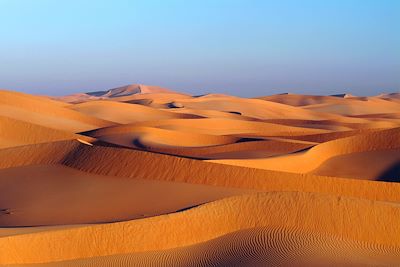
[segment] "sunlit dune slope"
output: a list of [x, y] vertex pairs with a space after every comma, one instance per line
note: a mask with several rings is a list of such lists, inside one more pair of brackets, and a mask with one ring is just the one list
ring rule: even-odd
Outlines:
[[92, 116], [96, 118], [103, 119], [117, 123], [125, 124], [130, 123], [152, 120], [156, 120], [178, 118], [189, 118], [198, 117], [193, 115], [179, 114], [153, 108], [141, 105], [124, 103], [109, 101], [94, 101], [92, 102], [88, 102], [69, 106], [70, 110], [71, 109], [87, 115]]
[[346, 99], [341, 97], [329, 96], [307, 95], [302, 95], [289, 93], [285, 93], [283, 94], [278, 94], [269, 96], [257, 97], [257, 99], [260, 99], [268, 101], [280, 103], [293, 106], [305, 106], [312, 105], [321, 104], [329, 102], [334, 103], [345, 103]]
[[276, 95], [258, 98], [265, 100], [299, 107], [300, 106], [306, 110], [310, 110], [327, 113], [346, 115], [356, 115], [392, 112], [399, 112], [400, 110], [398, 103], [392, 103], [385, 100], [385, 96], [380, 97], [352, 97], [318, 96], [287, 94], [280, 95]]
[[11, 118], [0, 116], [0, 148], [24, 145], [38, 143], [43, 143], [52, 141], [74, 139], [79, 138], [79, 136], [66, 131], [58, 130], [22, 121], [16, 120]]
[[312, 119], [333, 118], [337, 116], [326, 113], [328, 114], [319, 114], [312, 111], [306, 110], [299, 108], [272, 102], [255, 99], [248, 99], [232, 97], [210, 97], [208, 98], [201, 98], [183, 99], [180, 101], [183, 106], [192, 109], [202, 109], [222, 111], [232, 112], [236, 112], [242, 115], [259, 119], [287, 118], [298, 119]]
[[286, 94], [257, 98], [243, 98], [220, 94], [190, 95], [155, 86], [134, 84], [107, 90], [56, 97], [35, 96], [6, 90], [0, 91], [0, 266], [298, 266], [397, 266], [400, 261], [400, 104], [397, 93], [366, 97], [341, 94], [330, 96], [315, 96]]
[[302, 153], [273, 158], [252, 160], [233, 160], [229, 161], [221, 160], [215, 162], [258, 168], [291, 172], [304, 173], [309, 172], [316, 168], [325, 161], [335, 156], [336, 156], [359, 152], [381, 150], [400, 148], [400, 128], [395, 128], [378, 131], [337, 139], [315, 146], [309, 150]]
[[[236, 120], [231, 118], [202, 118], [198, 119], [184, 119], [186, 120], [177, 119], [143, 122], [139, 124], [142, 126], [156, 127], [165, 129], [189, 131], [197, 133], [202, 133], [220, 135], [238, 135], [255, 134], [258, 136], [270, 136], [283, 135], [287, 136], [298, 135], [316, 134], [329, 132], [328, 130], [320, 129], [314, 129], [270, 123], [267, 123], [259, 121]], [[108, 129], [116, 129], [109, 131], [124, 131], [124, 128], [128, 130], [130, 126], [124, 125], [125, 126], [111, 127]]]
[[[211, 154], [228, 152], [232, 149], [240, 149], [244, 154], [246, 147], [256, 149], [253, 142], [258, 142], [269, 136], [279, 136], [286, 135], [288, 136], [328, 132], [325, 130], [304, 128], [275, 124], [251, 121], [239, 121], [231, 119], [213, 118], [206, 118], [204, 119], [170, 119], [114, 126], [95, 130], [83, 133], [88, 136], [96, 138], [103, 141], [127, 147], [138, 148], [145, 148], [152, 151], [164, 152], [179, 155], [183, 155], [196, 157], [203, 153]], [[279, 143], [286, 147], [281, 149], [270, 146], [269, 151], [273, 154], [278, 151], [290, 153], [313, 145], [306, 142], [287, 140], [289, 141]], [[221, 146], [237, 143], [235, 146], [223, 148]], [[268, 153], [266, 145], [258, 147]], [[203, 152], [195, 149], [203, 146]], [[187, 148], [191, 148], [190, 152]]]
[[248, 229], [237, 231], [211, 240], [184, 247], [151, 252], [132, 253], [95, 257], [58, 262], [16, 265], [11, 266], [39, 267], [52, 266], [174, 266], [277, 266], [325, 266], [329, 265], [352, 266], [356, 265], [373, 266], [377, 263], [381, 266], [396, 264], [399, 256], [396, 248], [381, 246], [373, 246], [369, 243], [348, 240], [331, 235], [323, 235], [303, 230], [272, 227], [257, 227]]
[[0, 115], [7, 117], [32, 123], [60, 130], [64, 130], [72, 132], [78, 132], [106, 126], [113, 125], [110, 122], [83, 114], [65, 107], [63, 103], [48, 99], [10, 91], [0, 91]]
[[[117, 126], [104, 128], [83, 133], [88, 136], [107, 142], [128, 147], [143, 149], [170, 154], [190, 157], [211, 158], [240, 158], [269, 156], [290, 153], [311, 147], [314, 143], [292, 140], [263, 140], [260, 135], [278, 135], [285, 134], [292, 135], [319, 132], [318, 130], [312, 130], [301, 128], [255, 122], [244, 122], [242, 123], [231, 120], [219, 119], [197, 119], [193, 120], [173, 120], [155, 121], [141, 124], [144, 125], [150, 125], [153, 127], [143, 126], [135, 126], [136, 124]], [[254, 138], [245, 138], [250, 134], [254, 134]]]
[[229, 144], [237, 142], [240, 138], [231, 136], [213, 135], [202, 133], [194, 133], [176, 130], [163, 129], [151, 127], [137, 126], [132, 126], [128, 127], [125, 126], [121, 127], [113, 127], [112, 129], [108, 128], [98, 130], [84, 133], [95, 138], [112, 143], [129, 147], [136, 147], [141, 148], [154, 147], [194, 147], [211, 146]]
[[321, 112], [345, 115], [360, 115], [365, 114], [384, 113], [386, 112], [391, 113], [400, 111], [400, 107], [398, 103], [392, 103], [384, 100], [371, 98], [366, 101], [353, 100], [353, 102], [342, 104], [330, 103], [311, 105], [304, 108], [307, 110], [317, 111]]
[[284, 172], [219, 164], [196, 160], [142, 151], [113, 147], [89, 146], [76, 141], [61, 141], [47, 144], [41, 144], [0, 150], [0, 155], [4, 160], [0, 162], [0, 168], [7, 168], [37, 164], [60, 164], [86, 172], [102, 175], [111, 176], [198, 184], [238, 188], [253, 189], [269, 191], [296, 191], [317, 192], [363, 198], [373, 200], [391, 201], [395, 202], [400, 201], [400, 184], [387, 183], [349, 179], [341, 179], [334, 177], [317, 176], [309, 174], [288, 173]]
[[143, 98], [142, 94], [146, 96], [143, 97], [146, 98], [149, 94], [162, 95], [171, 95], [183, 97], [187, 95], [178, 93], [163, 87], [138, 84], [132, 84], [103, 91], [100, 91], [74, 94], [61, 97], [55, 97], [55, 99], [65, 102], [70, 103], [79, 103], [88, 101], [101, 100], [126, 101]]
[[[399, 242], [400, 228], [396, 226], [400, 217], [400, 210], [398, 205], [380, 202], [372, 202], [363, 200], [306, 193], [264, 193], [238, 196], [214, 202], [189, 210], [173, 214], [133, 221], [129, 221], [110, 224], [102, 224], [69, 229], [10, 236], [6, 238], [0, 238], [0, 263], [36, 263], [85, 258], [118, 254], [162, 250], [190, 246], [242, 230], [257, 227], [293, 228], [308, 232], [323, 239], [331, 235], [356, 242], [365, 242], [364, 247], [369, 247], [368, 243], [375, 244], [371, 248], [372, 256], [381, 254], [392, 260], [399, 257]], [[286, 231], [278, 230], [280, 236], [275, 240], [283, 245]], [[269, 242], [263, 238], [258, 242]], [[303, 243], [307, 238], [298, 240]], [[159, 238], [168, 234], [168, 238]], [[331, 245], [336, 249], [335, 242]], [[95, 243], [96, 249], [92, 248]]]

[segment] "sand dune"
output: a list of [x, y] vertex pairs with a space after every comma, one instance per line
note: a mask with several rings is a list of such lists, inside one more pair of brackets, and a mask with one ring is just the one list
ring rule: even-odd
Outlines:
[[313, 96], [290, 94], [285, 94], [281, 95], [277, 95], [258, 98], [261, 99], [294, 106], [300, 106], [307, 110], [317, 111], [327, 113], [331, 113], [343, 115], [357, 115], [390, 112], [399, 112], [400, 106], [396, 103], [389, 103], [383, 99], [387, 98], [391, 99], [390, 95], [383, 95], [379, 97], [357, 97], [345, 95], [347, 97], [323, 96]]
[[173, 91], [168, 89], [157, 86], [153, 86], [138, 84], [133, 84], [111, 89], [104, 91], [100, 91], [83, 93], [79, 93], [66, 96], [59, 97], [55, 97], [54, 99], [69, 103], [78, 103], [95, 100], [103, 100], [112, 99], [118, 101], [123, 101], [124, 97], [129, 97], [140, 94], [160, 94], [158, 93], [167, 94], [178, 94]]
[[102, 101], [93, 101], [74, 105], [69, 108], [81, 113], [97, 118], [103, 119], [117, 123], [124, 124], [152, 120], [156, 120], [178, 118], [192, 118], [198, 116], [192, 116], [184, 114], [178, 114], [141, 105], [122, 103], [118, 102]]
[[230, 160], [232, 161], [219, 160], [214, 162], [243, 166], [290, 172], [304, 173], [309, 172], [316, 168], [325, 161], [335, 156], [344, 155], [352, 153], [390, 149], [396, 149], [400, 148], [400, 127], [386, 130], [376, 131], [359, 135], [342, 138], [334, 140], [315, 146], [309, 150], [302, 153], [266, 159], [248, 160]]
[[[335, 156], [327, 160], [311, 172], [311, 173], [319, 175], [324, 175], [338, 177], [347, 177], [357, 179], [365, 179], [387, 181], [400, 182], [400, 149], [393, 149], [391, 150], [379, 150], [375, 151], [359, 152]], [[351, 165], [347, 163], [351, 161]]]
[[167, 154], [203, 159], [236, 159], [234, 158], [240, 159], [263, 158], [301, 151], [314, 145], [313, 143], [290, 141], [292, 140], [272, 140], [274, 139], [266, 140], [248, 139], [245, 141], [239, 142], [244, 139], [239, 139], [239, 141], [231, 144], [222, 144], [211, 146], [193, 147], [177, 147], [154, 145], [145, 147], [147, 150]]
[[[331, 235], [355, 242], [375, 243], [372, 255], [384, 254], [390, 260], [399, 259], [398, 241], [399, 230], [396, 223], [400, 218], [400, 213], [398, 205], [380, 202], [372, 204], [368, 201], [304, 193], [260, 193], [229, 198], [211, 203], [197, 208], [173, 214], [139, 220], [89, 226], [21, 235], [16, 235], [0, 239], [0, 249], [4, 252], [0, 259], [3, 264], [22, 263], [42, 263], [60, 260], [68, 260], [119, 254], [161, 250], [190, 246], [242, 230], [257, 227], [272, 227], [293, 228], [313, 233], [323, 238]], [[158, 237], [168, 234], [169, 238], [162, 240]], [[96, 250], [91, 249], [91, 244], [96, 244]], [[364, 230], [355, 232], [355, 227]], [[49, 242], [53, 244], [51, 248], [47, 246]], [[80, 247], [74, 246], [79, 241]], [[215, 214], [211, 218], [208, 214]], [[122, 243], [120, 237], [124, 237]]]
[[[320, 119], [325, 116], [321, 114], [317, 114], [312, 111], [301, 109], [299, 108], [272, 102], [264, 101], [257, 99], [247, 99], [232, 97], [223, 97], [219, 96], [217, 97], [182, 99], [181, 101], [182, 105], [188, 108], [195, 109], [203, 109], [230, 112], [235, 112], [242, 115], [258, 119], [290, 118], [295, 119]], [[325, 114], [327, 118], [335, 117], [335, 115]]]
[[[387, 265], [396, 263], [398, 257], [391, 255], [399, 253], [394, 249], [372, 246], [368, 243], [351, 241], [327, 235], [320, 235], [310, 232], [291, 229], [268, 227], [258, 227], [239, 231], [229, 234], [201, 243], [185, 247], [153, 252], [131, 253], [72, 260], [52, 263], [13, 265], [14, 266], [115, 266], [212, 266], [216, 263], [220, 266], [319, 266], [331, 265], [350, 266], [358, 265], [369, 266], [375, 266], [377, 262], [382, 265], [382, 257]], [[284, 247], [284, 253], [281, 252]]]
[[308, 95], [302, 95], [287, 93], [285, 94], [280, 94], [268, 96], [259, 97], [256, 99], [260, 99], [284, 104], [294, 106], [306, 106], [311, 105], [322, 104], [327, 102], [332, 103], [342, 103], [346, 102], [342, 98], [342, 97], [328, 96]]
[[[236, 120], [229, 118], [201, 118], [199, 119], [172, 120], [150, 121], [142, 123], [139, 125], [169, 129], [183, 130], [198, 133], [207, 133], [219, 135], [239, 135], [254, 134], [258, 136], [275, 136], [280, 135], [291, 136], [311, 134], [316, 134], [329, 132], [328, 130], [320, 129], [315, 129], [277, 124], [269, 123], [258, 121]], [[122, 129], [127, 126], [121, 126], [116, 128]]]
[[[4, 169], [0, 170], [0, 177], [4, 177], [0, 182], [0, 202], [3, 207], [7, 207], [8, 216], [0, 216], [0, 226], [29, 226], [77, 224], [120, 221], [147, 217], [174, 212], [178, 210], [230, 196], [251, 192], [250, 190], [244, 190], [173, 182], [175, 183], [153, 180], [129, 179], [91, 174], [80, 171], [61, 165], [33, 165], [21, 167]], [[174, 198], [170, 198], [172, 194]]]
[[41, 143], [52, 141], [75, 139], [79, 138], [79, 136], [66, 131], [53, 129], [38, 125], [22, 121], [17, 120], [7, 117], [0, 116], [0, 148], [10, 147], [30, 144]]
[[44, 144], [40, 144], [0, 150], [0, 156], [4, 158], [0, 163], [0, 169], [31, 165], [63, 164], [68, 167], [89, 173], [107, 176], [189, 183], [234, 188], [253, 189], [267, 191], [300, 191], [325, 193], [376, 200], [396, 202], [400, 201], [400, 185], [387, 183], [350, 179], [341, 179], [334, 177], [319, 176], [308, 174], [288, 173], [284, 172], [220, 164], [142, 151], [113, 147], [91, 146], [83, 144], [77, 141], [62, 141]]
[[129, 127], [114, 127], [97, 130], [86, 133], [88, 135], [96, 138], [100, 140], [112, 143], [129, 147], [145, 148], [158, 147], [197, 147], [221, 145], [234, 143], [240, 140], [240, 138], [229, 136], [194, 133], [175, 130], [163, 129], [150, 127], [134, 126]]
[[36, 98], [38, 97], [7, 91], [0, 91], [0, 115], [7, 117], [32, 123], [52, 128], [74, 132], [78, 132], [111, 125], [112, 123], [77, 112], [66, 107], [62, 103], [44, 98]]
[[286, 94], [249, 99], [220, 94], [193, 96], [155, 86], [134, 84], [103, 91], [75, 94], [63, 97], [35, 96], [6, 90], [0, 91], [0, 265], [7, 266], [397, 266], [400, 259], [400, 105], [397, 93], [366, 97], [343, 94], [331, 96], [317, 96]]

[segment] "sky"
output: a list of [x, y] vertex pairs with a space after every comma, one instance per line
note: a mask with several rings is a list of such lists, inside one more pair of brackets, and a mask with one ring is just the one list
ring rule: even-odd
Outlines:
[[196, 0], [144, 0], [140, 1], [128, 0], [0, 0], [0, 88], [10, 89], [37, 94], [60, 95], [89, 91], [104, 90], [132, 83], [158, 85], [193, 94], [213, 93], [224, 93], [241, 96], [257, 96], [288, 92], [307, 94], [331, 94], [347, 92], [357, 95], [372, 95], [384, 92], [396, 92], [400, 90], [400, 0]]

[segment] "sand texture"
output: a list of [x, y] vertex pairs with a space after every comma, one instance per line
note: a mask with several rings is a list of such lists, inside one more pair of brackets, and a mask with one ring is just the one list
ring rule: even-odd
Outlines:
[[134, 84], [103, 91], [79, 93], [61, 97], [36, 96], [7, 90], [0, 90], [0, 266], [50, 267], [55, 266], [400, 266], [400, 98], [398, 93], [361, 97], [346, 94], [323, 96], [284, 94], [251, 98], [243, 98], [220, 94], [193, 96], [157, 86]]

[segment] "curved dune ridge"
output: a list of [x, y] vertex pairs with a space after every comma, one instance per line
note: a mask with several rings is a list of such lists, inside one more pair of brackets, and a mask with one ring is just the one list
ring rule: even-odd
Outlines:
[[32, 165], [61, 164], [65, 166], [89, 173], [107, 176], [178, 182], [235, 188], [253, 189], [271, 191], [282, 191], [317, 192], [376, 200], [395, 202], [400, 201], [400, 184], [394, 184], [351, 179], [342, 179], [315, 175], [284, 172], [220, 164], [179, 157], [148, 152], [114, 147], [91, 146], [75, 141], [61, 141], [44, 144], [40, 144], [0, 150], [0, 155], [4, 160], [0, 162], [1, 169]]
[[356, 264], [366, 266], [376, 265], [371, 263], [382, 263], [382, 257], [388, 265], [396, 263], [399, 257], [399, 251], [392, 247], [374, 246], [369, 243], [351, 241], [329, 235], [323, 235], [302, 230], [270, 227], [257, 227], [230, 233], [208, 241], [186, 247], [152, 252], [121, 254], [48, 263], [13, 265], [12, 266], [40, 267], [51, 266], [184, 266], [305, 266], [320, 264], [347, 266]]
[[7, 117], [0, 116], [0, 148], [39, 143], [43, 143], [51, 141], [66, 140], [71, 139], [75, 139], [79, 136], [63, 130], [58, 130], [22, 121], [17, 120]]
[[[258, 121], [237, 120], [230, 118], [200, 118], [198, 119], [187, 119], [183, 120], [175, 119], [143, 122], [139, 125], [169, 129], [183, 130], [199, 133], [211, 133], [217, 135], [253, 134], [261, 137], [264, 136], [274, 136], [281, 135], [290, 136], [294, 135], [319, 134], [329, 132], [328, 130], [320, 129], [313, 129], [302, 127], [291, 126], [269, 123]], [[119, 126], [118, 129], [122, 129], [130, 126]]]
[[389, 102], [380, 98], [385, 98], [385, 94], [381, 97], [357, 97], [345, 95], [345, 97], [329, 96], [314, 96], [290, 94], [284, 94], [280, 95], [276, 95], [264, 97], [260, 97], [259, 99], [295, 106], [300, 106], [307, 110], [332, 113], [343, 115], [356, 115], [371, 114], [389, 112], [400, 112], [400, 106], [396, 103]]
[[214, 161], [221, 163], [275, 170], [304, 173], [309, 172], [316, 168], [331, 157], [342, 155], [359, 152], [380, 150], [393, 149], [400, 149], [400, 128], [394, 128], [385, 130], [377, 131], [360, 135], [352, 136], [331, 141], [315, 146], [306, 152], [294, 155], [258, 160], [249, 160], [245, 161], [239, 160], [234, 160], [230, 161], [220, 160]]
[[178, 118], [190, 118], [197, 117], [193, 115], [179, 114], [153, 108], [141, 105], [131, 104], [119, 102], [115, 102], [105, 101], [100, 100], [96, 101], [82, 103], [71, 106], [69, 108], [84, 114], [98, 118], [105, 119], [116, 123], [125, 124], [144, 121], [155, 120]]
[[63, 104], [53, 100], [10, 91], [0, 91], [0, 115], [3, 116], [47, 127], [74, 132], [84, 131], [107, 126], [112, 125], [113, 123], [100, 119], [86, 115], [70, 109]]
[[[78, 259], [119, 254], [162, 250], [189, 246], [242, 230], [257, 227], [273, 227], [294, 228], [311, 232], [318, 236], [336, 236], [342, 239], [360, 242], [373, 243], [372, 254], [381, 254], [398, 259], [400, 255], [398, 238], [400, 231], [396, 224], [400, 218], [400, 211], [398, 205], [381, 202], [372, 203], [369, 201], [306, 193], [263, 193], [239, 196], [218, 201], [196, 208], [178, 213], [140, 220], [80, 227], [61, 230], [15, 235], [0, 239], [0, 249], [4, 252], [0, 259], [3, 264], [41, 263], [64, 260]], [[160, 239], [164, 234], [168, 234], [168, 239]], [[91, 244], [96, 244], [96, 250], [91, 249]], [[79, 241], [80, 247], [74, 246]], [[62, 244], [56, 240], [63, 240]], [[47, 243], [53, 244], [50, 248]]]
[[125, 127], [115, 127], [112, 129], [108, 128], [102, 131], [102, 129], [86, 133], [90, 136], [104, 141], [129, 147], [139, 147], [164, 146], [187, 147], [197, 147], [218, 145], [229, 144], [237, 142], [240, 138], [232, 136], [215, 135], [185, 132], [184, 131], [164, 129], [149, 127], [133, 126], [129, 127], [123, 126]]
[[88, 101], [99, 100], [109, 100], [126, 101], [139, 95], [146, 94], [170, 94], [182, 96], [186, 96], [185, 95], [173, 91], [159, 86], [153, 86], [138, 84], [133, 84], [111, 89], [104, 91], [100, 91], [83, 93], [79, 93], [66, 96], [59, 97], [55, 97], [54, 99], [69, 103], [73, 103], [74, 104]]
[[0, 91], [0, 266], [397, 266], [400, 261], [400, 109], [398, 94], [384, 94], [372, 97], [361, 97], [344, 94], [329, 96], [316, 96], [285, 94], [249, 99], [220, 94], [193, 96], [156, 86], [134, 84], [102, 91], [75, 94], [63, 97], [36, 96], [5, 90]]

